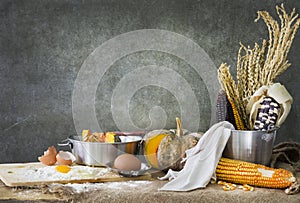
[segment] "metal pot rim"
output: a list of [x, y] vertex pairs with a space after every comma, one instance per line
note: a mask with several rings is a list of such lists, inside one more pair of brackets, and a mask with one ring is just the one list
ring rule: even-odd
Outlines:
[[76, 135], [72, 135], [67, 138], [67, 140], [69, 140], [71, 142], [87, 143], [89, 144], [106, 145], [112, 144], [116, 145], [132, 143], [140, 142], [142, 141], [142, 137], [140, 136], [130, 136], [124, 135], [124, 137], [132, 138], [136, 138], [131, 141], [120, 142], [110, 143], [94, 142], [88, 142], [82, 141], [80, 136]]
[[276, 126], [276, 127], [273, 128], [266, 131], [254, 130], [230, 130], [233, 132], [244, 132], [247, 133], [245, 132], [251, 133], [249, 132], [254, 132], [259, 134], [260, 133], [264, 134], [267, 133], [271, 133], [278, 130], [280, 128]]

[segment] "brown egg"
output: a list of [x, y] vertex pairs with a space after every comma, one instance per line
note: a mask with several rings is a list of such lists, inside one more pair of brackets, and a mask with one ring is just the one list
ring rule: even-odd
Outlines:
[[127, 171], [137, 171], [141, 169], [141, 162], [138, 158], [131, 154], [122, 154], [117, 157], [114, 162], [114, 167], [117, 169]]
[[38, 158], [39, 161], [46, 165], [54, 165], [56, 162], [56, 156], [57, 152], [54, 146], [50, 146], [52, 147], [48, 147], [47, 151], [44, 152], [44, 155], [43, 155], [39, 157]]
[[74, 155], [70, 152], [66, 151], [59, 151], [59, 152], [56, 156], [57, 161], [59, 165], [72, 165], [73, 163], [76, 159]]

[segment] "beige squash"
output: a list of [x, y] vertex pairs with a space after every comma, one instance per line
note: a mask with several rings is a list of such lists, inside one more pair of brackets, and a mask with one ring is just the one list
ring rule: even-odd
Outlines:
[[185, 151], [190, 148], [196, 145], [199, 139], [200, 134], [198, 133], [196, 137], [195, 134], [183, 133], [180, 119], [176, 117], [177, 129], [175, 130], [155, 130], [150, 132], [145, 135], [144, 140], [144, 154], [146, 159], [151, 166], [162, 170], [170, 168], [174, 170], [181, 170], [185, 164], [180, 162], [185, 156]]

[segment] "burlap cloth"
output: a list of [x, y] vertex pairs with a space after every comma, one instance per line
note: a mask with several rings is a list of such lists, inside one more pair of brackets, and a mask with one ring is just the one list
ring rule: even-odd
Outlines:
[[292, 172], [300, 172], [300, 143], [296, 142], [283, 142], [278, 144], [273, 148], [273, 150], [271, 163], [271, 167], [279, 167], [277, 166], [281, 163], [286, 163], [290, 165], [289, 171], [290, 170], [292, 170]]
[[297, 182], [293, 184], [290, 188], [285, 191], [290, 194], [294, 194], [299, 193], [300, 188], [300, 184], [299, 175], [296, 175], [300, 173], [300, 143], [290, 141], [292, 142], [283, 142], [278, 144], [273, 148], [272, 157], [271, 161], [270, 166], [276, 168], [284, 168], [292, 172], [297, 177]]

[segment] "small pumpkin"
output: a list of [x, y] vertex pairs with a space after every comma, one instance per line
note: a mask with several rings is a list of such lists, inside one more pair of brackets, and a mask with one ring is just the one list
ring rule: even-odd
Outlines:
[[180, 119], [176, 117], [177, 129], [175, 130], [155, 130], [151, 131], [145, 135], [143, 139], [144, 143], [144, 155], [147, 161], [152, 167], [157, 168], [162, 170], [166, 169], [181, 170], [185, 164], [180, 162], [185, 156], [185, 151], [190, 148], [194, 147], [197, 143], [202, 133], [193, 133], [191, 134], [187, 132], [183, 133], [183, 129], [182, 128]]

